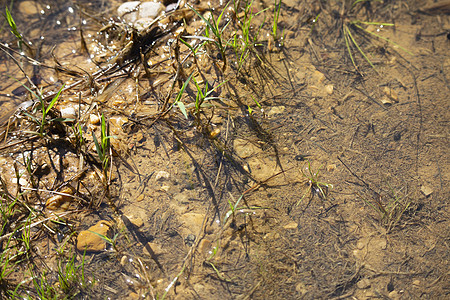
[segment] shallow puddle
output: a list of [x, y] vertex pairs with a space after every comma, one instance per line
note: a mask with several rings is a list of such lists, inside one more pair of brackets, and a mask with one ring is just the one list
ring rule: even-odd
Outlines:
[[[1, 262], [0, 297], [110, 299], [297, 299], [442, 298], [448, 291], [448, 144], [449, 42], [450, 20], [444, 1], [439, 7], [431, 1], [396, 2], [348, 1], [283, 1], [241, 1], [215, 4], [187, 2], [156, 4], [126, 4], [116, 1], [47, 3], [15, 0], [9, 7], [23, 41], [12, 35], [6, 22], [2, 29], [0, 94], [2, 227], [0, 241]], [[157, 19], [153, 24], [146, 9], [154, 9]]]

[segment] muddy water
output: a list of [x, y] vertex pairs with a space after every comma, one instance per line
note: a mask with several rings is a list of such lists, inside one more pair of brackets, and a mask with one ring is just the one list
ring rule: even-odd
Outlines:
[[[107, 223], [116, 238], [113, 245], [102, 244], [106, 250], [89, 253], [85, 272], [96, 279], [93, 289], [99, 298], [121, 299], [160, 296], [168, 289], [167, 297], [177, 299], [244, 299], [391, 298], [444, 297], [447, 290], [448, 248], [448, 103], [450, 58], [448, 54], [450, 22], [448, 14], [419, 14], [426, 2], [373, 4], [356, 11], [339, 3], [316, 4], [305, 1], [283, 1], [280, 24], [286, 38], [282, 47], [266, 42], [256, 48], [258, 55], [250, 56], [240, 73], [231, 65], [224, 73], [215, 48], [199, 58], [207, 81], [213, 86], [228, 80], [216, 93], [211, 106], [205, 108], [200, 123], [191, 114], [187, 120], [178, 109], [153, 123], [170, 87], [175, 67], [161, 63], [146, 78], [142, 69], [129, 76], [97, 82], [102, 93], [96, 93], [94, 84], [87, 80], [67, 92], [59, 107], [77, 107], [87, 122], [87, 130], [98, 131], [98, 122], [91, 115], [107, 114], [115, 139], [111, 141], [119, 156], [113, 156], [109, 202], [103, 188], [98, 170], [89, 170], [77, 194], [95, 199], [94, 204], [74, 203], [63, 209], [83, 212], [70, 218], [75, 236], [69, 240], [74, 250], [93, 227]], [[101, 27], [94, 19], [79, 13], [86, 11], [95, 16], [112, 15], [119, 3], [100, 3], [55, 6], [38, 17], [25, 35], [36, 43], [44, 35], [39, 59], [49, 65], [56, 65], [48, 53], [56, 43], [55, 55], [65, 68], [58, 72], [24, 63], [28, 74], [36, 73], [39, 85], [54, 90], [63, 82], [69, 85], [99, 69], [84, 52], [81, 56], [80, 23], [87, 37], [87, 49], [92, 51], [102, 46], [94, 38]], [[64, 143], [43, 147], [35, 153], [37, 164], [55, 166], [41, 176], [41, 184], [49, 190], [77, 175], [83, 168], [79, 154]], [[343, 33], [349, 21], [360, 18], [373, 22], [395, 23], [395, 30], [387, 26], [371, 25], [365, 33], [352, 31], [376, 68], [371, 67], [355, 46], [351, 47], [358, 70], [352, 65]], [[4, 77], [2, 113], [26, 98], [26, 93], [20, 95], [20, 85]], [[13, 160], [27, 155], [27, 146], [2, 157], [2, 177], [12, 179], [11, 166]], [[3, 74], [21, 73], [14, 62], [6, 57], [2, 61]], [[152, 59], [154, 66], [170, 54], [163, 43]], [[195, 101], [195, 90], [192, 86], [183, 100], [187, 106]], [[93, 55], [98, 61], [114, 52], [113, 46]], [[37, 244], [51, 258], [53, 249], [47, 240]], [[256, 2], [254, 11], [261, 11], [271, 3]], [[51, 25], [53, 37], [43, 24], [65, 22], [61, 27]], [[191, 62], [181, 65], [186, 75], [193, 71]], [[397, 44], [376, 38], [369, 32], [388, 38]], [[13, 8], [24, 11], [23, 2], [16, 2]], [[256, 25], [265, 18], [255, 17]], [[24, 186], [31, 179], [24, 175]], [[24, 19], [36, 16], [28, 12]], [[268, 25], [262, 33], [270, 33]], [[54, 257], [46, 263], [55, 264]]]

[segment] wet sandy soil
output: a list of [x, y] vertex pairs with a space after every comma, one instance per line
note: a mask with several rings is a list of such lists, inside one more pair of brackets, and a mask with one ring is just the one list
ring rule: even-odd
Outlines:
[[[364, 6], [358, 10], [333, 2], [283, 1], [279, 27], [286, 31], [282, 48], [267, 42], [257, 50], [260, 56], [249, 56], [241, 73], [231, 66], [223, 73], [216, 49], [202, 59], [207, 81], [214, 87], [228, 79], [199, 119], [191, 109], [187, 120], [177, 107], [163, 117], [157, 116], [168, 93], [175, 100], [176, 91], [169, 92], [175, 68], [162, 63], [147, 77], [143, 68], [122, 79], [87, 79], [79, 86], [67, 91], [58, 107], [79, 105], [86, 132], [86, 152], [81, 151], [66, 137], [71, 131], [53, 133], [62, 137], [46, 144], [33, 141], [2, 149], [1, 174], [15, 192], [13, 161], [23, 170], [27, 156], [34, 152], [33, 161], [39, 172], [23, 176], [23, 187], [32, 187], [32, 177], [39, 188], [55, 192], [66, 181], [77, 190], [72, 193], [80, 198], [59, 209], [72, 214], [64, 217], [70, 225], [63, 226], [68, 251], [75, 251], [84, 231], [102, 220], [107, 220], [113, 246], [103, 242], [107, 249], [87, 253], [86, 274], [95, 277], [94, 294], [80, 294], [89, 299], [129, 299], [167, 294], [169, 299], [416, 299], [444, 299], [448, 293], [448, 235], [449, 159], [448, 152], [449, 88], [449, 15], [432, 7], [432, 1], [392, 1]], [[55, 55], [66, 69], [77, 70], [77, 75], [45, 68], [38, 71], [41, 86], [59, 87], [62, 81], [73, 83], [86, 71], [93, 75], [99, 68], [75, 50], [80, 48], [78, 11], [114, 13], [118, 3], [82, 5], [73, 15], [66, 6], [56, 15], [77, 29], [64, 32], [64, 42], [56, 44]], [[114, 139], [110, 141], [118, 155], [113, 156], [110, 178], [105, 178], [96, 160], [91, 132], [99, 133], [99, 120], [91, 120], [90, 114], [98, 116], [106, 114]], [[5, 56], [2, 61], [2, 114], [24, 99], [19, 85], [5, 74], [20, 73], [16, 64]], [[36, 240], [37, 257], [43, 258], [42, 268], [56, 264], [55, 250], [62, 242], [45, 230]], [[358, 70], [353, 66], [344, 38], [345, 26], [350, 29], [373, 64], [373, 69], [355, 46], [351, 47]], [[352, 20], [393, 23], [395, 27], [368, 25], [367, 30], [392, 40], [394, 44], [355, 29]], [[50, 216], [47, 193], [39, 192], [34, 203], [46, 216]], [[88, 21], [83, 30], [94, 37], [100, 25], [90, 18], [82, 17]], [[195, 86], [189, 86], [183, 99], [186, 105], [195, 101]], [[186, 77], [197, 67], [192, 62], [182, 65]], [[13, 130], [5, 145], [24, 137]], [[263, 1], [254, 4], [256, 12], [273, 4]], [[41, 60], [53, 65], [48, 51], [41, 51]], [[112, 55], [117, 49], [111, 47], [95, 57]], [[99, 44], [87, 38], [88, 50]], [[20, 281], [23, 269], [11, 275]], [[167, 54], [161, 45], [156, 55]], [[25, 63], [28, 72], [33, 73], [33, 67]], [[163, 59], [152, 57], [154, 64]], [[50, 41], [43, 49], [52, 49]], [[255, 22], [264, 20], [261, 14]], [[78, 251], [79, 262], [83, 253]]]

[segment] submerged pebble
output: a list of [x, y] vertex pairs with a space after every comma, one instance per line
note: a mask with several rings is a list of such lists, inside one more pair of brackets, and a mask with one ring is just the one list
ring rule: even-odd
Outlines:
[[102, 251], [106, 249], [106, 241], [100, 236], [108, 236], [109, 231], [111, 224], [104, 220], [100, 220], [96, 225], [92, 226], [87, 230], [80, 232], [77, 239], [77, 250], [80, 251], [94, 252], [98, 252]]
[[168, 172], [164, 171], [158, 171], [155, 176], [155, 181], [162, 181], [169, 180], [170, 176], [170, 174]]
[[132, 23], [138, 30], [142, 30], [148, 27], [159, 15], [159, 14], [165, 10], [164, 4], [157, 2], [149, 2], [133, 1], [129, 1], [131, 2], [126, 2], [119, 6], [117, 13], [124, 20], [129, 23]]
[[71, 186], [67, 186], [59, 192], [66, 195], [57, 194], [47, 199], [46, 204], [46, 208], [53, 211], [58, 210], [67, 210], [72, 202], [74, 198], [70, 196], [75, 193], [75, 191]]
[[76, 109], [74, 107], [70, 106], [68, 106], [60, 109], [61, 117], [65, 119], [76, 119]]

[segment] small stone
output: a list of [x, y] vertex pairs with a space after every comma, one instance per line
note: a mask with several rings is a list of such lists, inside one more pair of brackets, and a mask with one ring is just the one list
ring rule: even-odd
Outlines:
[[128, 118], [124, 116], [112, 116], [109, 120], [110, 124], [113, 126], [121, 129], [123, 125], [127, 123], [128, 122]]
[[148, 251], [148, 248], [150, 248], [156, 256], [160, 255], [165, 253], [162, 248], [161, 245], [155, 243], [149, 242], [147, 245], [149, 246], [144, 246], [143, 250], [144, 254], [151, 256], [153, 255]]
[[155, 180], [158, 181], [164, 181], [169, 180], [170, 176], [170, 174], [168, 172], [164, 171], [158, 171], [155, 176]]
[[164, 192], [168, 192], [170, 190], [170, 186], [168, 185], [165, 185], [161, 186], [159, 190]]
[[383, 91], [386, 96], [391, 99], [395, 102], [399, 102], [398, 99], [398, 95], [396, 91], [386, 86], [387, 87], [384, 87]]
[[395, 291], [390, 292], [388, 295], [390, 299], [395, 300], [400, 299], [400, 296], [398, 292], [394, 290]]
[[205, 215], [199, 213], [189, 212], [180, 216], [180, 222], [182, 222], [185, 228], [188, 228], [190, 232], [198, 233], [200, 230], [202, 226]]
[[143, 218], [132, 216], [127, 216], [128, 220], [134, 225], [137, 227], [142, 227], [144, 223], [142, 219]]
[[380, 101], [382, 102], [382, 104], [386, 105], [390, 105], [394, 103], [394, 101], [390, 98], [386, 96], [383, 96]]
[[282, 227], [285, 229], [297, 229], [298, 227], [298, 223], [294, 222], [291, 222]]
[[131, 2], [126, 2], [119, 6], [118, 11], [117, 9], [117, 14], [127, 22], [134, 23], [139, 17], [138, 7], [141, 2], [139, 1], [129, 1]]
[[220, 132], [221, 132], [219, 128], [218, 128], [214, 129], [214, 130], [210, 132], [210, 137], [211, 139], [215, 139], [219, 134], [220, 136]]
[[53, 211], [58, 210], [67, 210], [72, 202], [73, 201], [73, 197], [69, 196], [74, 194], [75, 190], [70, 186], [64, 188], [59, 192], [68, 195], [64, 195], [58, 194], [53, 196], [47, 199], [46, 204], [46, 208]]
[[69, 106], [69, 107], [62, 108], [60, 109], [61, 117], [65, 119], [76, 119], [76, 111], [74, 107], [73, 106]]
[[324, 74], [317, 70], [313, 72], [312, 76], [313, 80], [317, 83], [322, 83], [325, 79], [326, 78]]
[[134, 23], [135, 28], [139, 31], [142, 31], [150, 26], [154, 21], [154, 19], [152, 18], [142, 18], [138, 20]]
[[418, 287], [419, 286], [421, 285], [421, 281], [417, 279], [412, 282], [413, 285]]
[[433, 189], [428, 186], [422, 185], [421, 187], [421, 191], [426, 197], [430, 196], [433, 192]]
[[198, 247], [198, 251], [199, 251], [201, 255], [206, 256], [210, 256], [210, 252], [212, 243], [207, 239], [202, 239], [199, 244]]
[[360, 280], [357, 283], [357, 287], [360, 289], [366, 289], [370, 287], [371, 285], [370, 281], [368, 280], [370, 279], [364, 278]]
[[90, 227], [88, 230], [80, 232], [77, 239], [77, 250], [80, 251], [94, 252], [98, 252], [102, 251], [106, 249], [106, 241], [100, 236], [108, 236], [109, 230], [111, 225], [108, 221], [101, 220], [95, 225]]
[[159, 2], [144, 2], [140, 4], [139, 9], [139, 19], [145, 18], [149, 19], [148, 18], [154, 19], [166, 8]]
[[124, 266], [128, 263], [128, 258], [125, 254], [124, 257], [123, 255], [120, 261], [120, 263], [123, 267]]
[[144, 196], [145, 195], [141, 194], [136, 198], [136, 202], [137, 200], [139, 202], [144, 200]]
[[380, 238], [379, 240], [375, 240], [375, 247], [379, 248], [377, 249], [386, 250], [387, 248], [387, 240], [384, 238]]
[[17, 181], [22, 186], [28, 186], [29, 183], [23, 176], [19, 178], [19, 180], [15, 177], [11, 179], [11, 181], [13, 184], [17, 184]]
[[99, 125], [100, 123], [100, 118], [99, 116], [95, 114], [91, 114], [89, 117], [90, 124], [95, 125]]
[[330, 84], [331, 85], [327, 85], [325, 86], [325, 90], [329, 96], [330, 95], [333, 93], [334, 87], [334, 86]]

